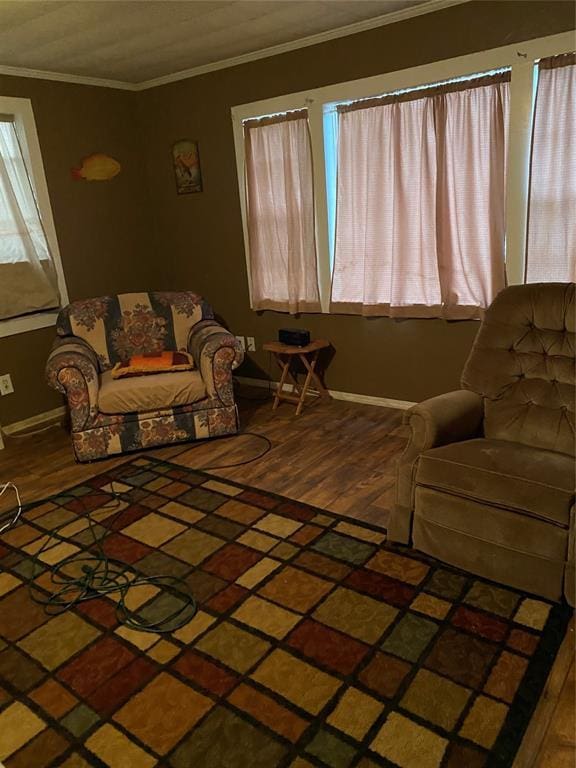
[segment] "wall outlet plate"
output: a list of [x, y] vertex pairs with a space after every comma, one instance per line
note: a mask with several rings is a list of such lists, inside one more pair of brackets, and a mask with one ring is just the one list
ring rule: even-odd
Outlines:
[[10, 374], [0, 375], [0, 395], [4, 396], [10, 394], [14, 392], [14, 388], [12, 382]]
[[248, 336], [247, 338], [246, 336], [247, 346], [247, 350], [250, 351], [256, 351], [255, 338], [253, 337]]
[[235, 339], [236, 338], [240, 344], [243, 350], [246, 351], [246, 346], [245, 337], [241, 335], [236, 335]]

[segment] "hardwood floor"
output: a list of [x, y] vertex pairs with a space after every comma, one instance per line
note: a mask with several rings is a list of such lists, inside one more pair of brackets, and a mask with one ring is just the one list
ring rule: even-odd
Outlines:
[[[234, 468], [209, 470], [217, 475], [236, 480], [384, 527], [393, 497], [395, 462], [405, 442], [401, 425], [401, 411], [338, 401], [317, 402], [295, 418], [293, 406], [283, 405], [272, 414], [270, 401], [240, 400], [242, 430], [265, 436], [272, 442], [272, 449], [262, 459]], [[56, 428], [39, 435], [6, 439], [6, 449], [0, 453], [0, 480], [11, 480], [18, 486], [24, 503], [43, 498], [126, 460], [126, 456], [85, 464], [76, 464], [73, 459], [69, 435], [62, 429]], [[150, 451], [152, 456], [169, 459], [176, 456], [179, 464], [197, 468], [247, 461], [260, 454], [265, 446], [265, 441], [249, 434], [202, 443], [179, 445]], [[8, 507], [0, 499], [0, 511]]]
[[[573, 660], [568, 673], [562, 686], [553, 711], [549, 726], [545, 733], [535, 766], [539, 768], [548, 768], [553, 766], [559, 768], [573, 768], [576, 763], [575, 729], [574, 714], [576, 695], [576, 667]], [[574, 627], [572, 627], [572, 650], [574, 639]]]
[[[273, 414], [270, 401], [240, 400], [242, 429], [246, 432], [266, 436], [272, 442], [272, 449], [262, 458], [238, 467], [211, 468], [249, 460], [262, 452], [265, 442], [251, 434], [201, 443], [174, 446], [150, 451], [152, 455], [194, 468], [208, 469], [213, 474], [277, 493], [351, 517], [385, 527], [393, 500], [396, 462], [407, 438], [401, 423], [402, 411], [337, 401], [318, 402], [296, 417], [293, 406], [283, 405]], [[574, 621], [552, 670], [546, 687], [514, 764], [514, 768], [573, 768], [576, 763], [575, 706]], [[68, 435], [64, 429], [57, 427], [38, 435], [6, 438], [6, 450], [0, 452], [0, 485], [9, 479], [17, 485], [24, 503], [47, 497], [126, 460], [126, 456], [85, 464], [75, 464]], [[0, 497], [0, 513], [13, 507], [13, 497]], [[262, 390], [253, 390], [246, 396], [262, 398]]]
[[575, 694], [576, 670], [574, 656], [575, 627], [573, 619], [555, 662], [514, 764], [514, 768], [573, 768], [576, 764], [575, 704]]

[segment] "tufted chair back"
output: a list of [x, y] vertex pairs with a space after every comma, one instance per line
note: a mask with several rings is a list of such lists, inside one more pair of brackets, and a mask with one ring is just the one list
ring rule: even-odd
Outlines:
[[191, 329], [200, 321], [213, 318], [212, 308], [199, 296], [191, 292], [153, 292], [149, 293], [127, 293], [72, 302], [59, 313], [56, 326], [58, 335], [62, 337], [74, 336], [82, 339], [96, 352], [101, 371], [106, 371], [116, 363], [128, 359], [131, 355], [158, 352], [166, 350], [186, 350]]
[[484, 397], [484, 433], [486, 437], [517, 442], [570, 455], [575, 454], [575, 349], [576, 313], [574, 283], [543, 283], [508, 287], [499, 294], [487, 311], [462, 375], [462, 386]]

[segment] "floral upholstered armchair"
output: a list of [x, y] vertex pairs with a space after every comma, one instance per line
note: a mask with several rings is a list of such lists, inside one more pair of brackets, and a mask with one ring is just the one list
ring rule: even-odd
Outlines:
[[[215, 321], [212, 309], [200, 296], [190, 292], [155, 292], [123, 294], [73, 302], [60, 311], [56, 325], [58, 335], [48, 360], [46, 371], [48, 383], [66, 396], [70, 413], [74, 451], [79, 461], [88, 461], [128, 451], [182, 441], [232, 434], [238, 431], [238, 420], [233, 391], [232, 372], [243, 360], [243, 352], [236, 338]], [[195, 363], [195, 370], [153, 374], [124, 379], [112, 379], [111, 371], [116, 363], [126, 361], [132, 356], [164, 351], [184, 351], [190, 353]]]

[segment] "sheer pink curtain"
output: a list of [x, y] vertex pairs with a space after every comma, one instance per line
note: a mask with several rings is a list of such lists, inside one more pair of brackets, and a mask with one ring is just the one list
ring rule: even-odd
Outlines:
[[320, 310], [315, 237], [311, 148], [306, 110], [244, 122], [246, 149], [246, 170], [252, 297], [254, 309], [272, 309], [292, 312]]
[[362, 314], [413, 317], [480, 318], [484, 309], [505, 283], [504, 252], [505, 173], [509, 73], [505, 73], [456, 84], [343, 106], [339, 111], [339, 145], [335, 253], [331, 309]]
[[541, 60], [540, 67], [534, 121], [530, 187], [526, 269], [526, 282], [568, 282], [576, 280], [576, 56], [572, 54]]

